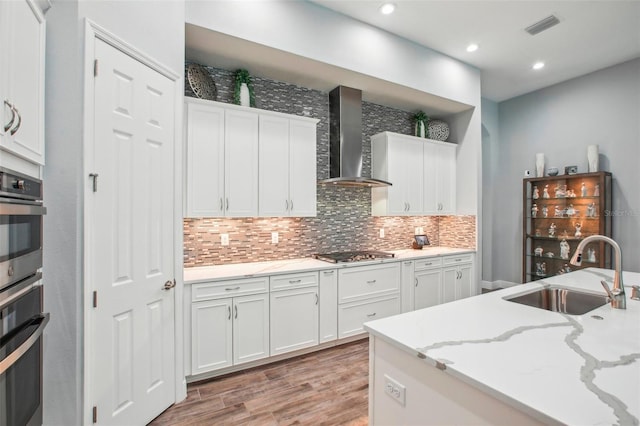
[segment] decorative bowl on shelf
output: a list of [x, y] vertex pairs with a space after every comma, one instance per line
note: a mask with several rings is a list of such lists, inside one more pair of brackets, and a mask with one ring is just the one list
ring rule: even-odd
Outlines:
[[559, 172], [558, 168], [556, 167], [552, 167], [547, 170], [547, 174], [550, 176], [557, 176]]

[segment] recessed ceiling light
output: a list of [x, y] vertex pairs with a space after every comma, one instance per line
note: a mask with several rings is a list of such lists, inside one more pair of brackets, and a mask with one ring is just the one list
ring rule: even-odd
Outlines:
[[535, 62], [532, 67], [534, 70], [538, 70], [542, 69], [545, 65], [545, 63], [543, 62]]
[[469, 44], [466, 49], [468, 53], [469, 52], [475, 52], [480, 47], [477, 44], [473, 43], [471, 44]]
[[383, 15], [388, 15], [394, 12], [396, 7], [397, 6], [393, 3], [384, 3], [379, 9], [380, 13], [385, 14]]

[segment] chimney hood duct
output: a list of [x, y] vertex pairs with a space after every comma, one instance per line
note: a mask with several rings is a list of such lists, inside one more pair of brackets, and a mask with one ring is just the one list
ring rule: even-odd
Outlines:
[[371, 187], [390, 186], [391, 183], [377, 179], [362, 177], [362, 91], [344, 86], [338, 86], [329, 93], [330, 129], [330, 147], [329, 152], [330, 178], [320, 181], [321, 184], [333, 184], [343, 186]]

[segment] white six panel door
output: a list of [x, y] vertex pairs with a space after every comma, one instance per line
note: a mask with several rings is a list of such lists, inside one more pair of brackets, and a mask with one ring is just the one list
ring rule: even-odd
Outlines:
[[95, 39], [95, 53], [100, 74], [94, 79], [95, 91], [94, 107], [95, 118], [93, 158], [88, 159], [88, 173], [98, 173], [96, 192], [87, 191], [90, 225], [86, 231], [90, 233], [88, 250], [89, 287], [97, 291], [98, 308], [91, 308], [92, 338], [87, 347], [91, 351], [89, 371], [90, 397], [97, 408], [97, 423], [102, 424], [146, 424], [174, 402], [174, 291], [163, 291], [163, 286], [174, 279], [173, 251], [174, 207], [174, 82], [100, 40]]

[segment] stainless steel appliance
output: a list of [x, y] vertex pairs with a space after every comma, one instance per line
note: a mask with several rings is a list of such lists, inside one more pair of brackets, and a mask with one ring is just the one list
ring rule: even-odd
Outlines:
[[365, 250], [367, 251], [359, 251], [337, 252], [318, 254], [314, 254], [313, 257], [317, 259], [333, 263], [342, 263], [349, 262], [368, 261], [394, 257], [395, 254], [381, 251]]
[[42, 181], [0, 167], [0, 426], [42, 425], [42, 333], [49, 320], [49, 314], [43, 312], [43, 293], [41, 284], [43, 215], [47, 212], [42, 205]]
[[5, 288], [35, 273], [42, 265], [42, 230], [43, 216], [47, 211], [42, 205], [42, 184], [40, 180], [26, 176], [16, 172], [0, 168], [0, 291]]

